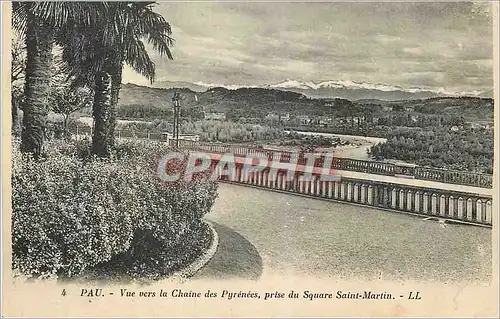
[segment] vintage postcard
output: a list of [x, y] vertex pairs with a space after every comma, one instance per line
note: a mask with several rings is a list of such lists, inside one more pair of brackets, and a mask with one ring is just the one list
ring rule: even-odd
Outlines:
[[2, 315], [6, 317], [363, 317], [498, 317], [498, 1], [409, 2], [206, 1], [110, 2], [2, 2]]

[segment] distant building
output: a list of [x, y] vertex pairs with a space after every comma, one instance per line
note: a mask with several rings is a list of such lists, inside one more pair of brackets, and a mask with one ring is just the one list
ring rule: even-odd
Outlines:
[[414, 107], [412, 106], [407, 106], [403, 109], [408, 112], [413, 112], [414, 111]]
[[382, 111], [388, 112], [393, 110], [392, 106], [383, 106], [382, 109]]
[[318, 119], [318, 124], [323, 125], [325, 125], [332, 124], [334, 121], [331, 117], [321, 116]]
[[482, 130], [480, 129], [490, 130], [493, 128], [492, 124], [486, 123], [471, 122], [467, 122], [464, 124], [464, 128], [467, 129]]
[[262, 119], [260, 118], [247, 118], [246, 121], [246, 123], [257, 124], [261, 123]]
[[271, 112], [267, 114], [265, 118], [267, 120], [272, 120], [279, 121], [279, 114], [272, 112]]
[[205, 112], [204, 115], [204, 119], [207, 120], [225, 120], [226, 118], [226, 114], [221, 112], [222, 113], [210, 112]]
[[290, 119], [290, 114], [288, 113], [281, 113], [283, 114], [279, 114], [279, 119], [282, 121], [289, 121]]
[[305, 115], [300, 115], [296, 116], [296, 118], [300, 123], [301, 124], [309, 124], [311, 122], [311, 118], [309, 116]]
[[265, 118], [266, 120], [279, 121], [283, 122], [285, 121], [289, 121], [290, 119], [290, 114], [288, 113], [279, 113], [271, 112], [267, 114]]
[[[179, 140], [200, 141], [199, 140], [199, 135], [195, 134], [179, 134]], [[166, 139], [167, 141], [171, 141], [169, 140], [173, 139], [173, 134], [169, 132], [166, 132], [162, 133], [164, 139]]]

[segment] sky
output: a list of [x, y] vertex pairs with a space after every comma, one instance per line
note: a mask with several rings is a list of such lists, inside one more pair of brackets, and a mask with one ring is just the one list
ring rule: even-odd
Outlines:
[[[172, 37], [176, 40], [172, 50], [174, 61], [159, 56], [148, 46], [150, 54], [156, 64], [157, 81], [183, 81], [227, 85], [262, 85], [279, 83], [288, 79], [318, 82], [328, 80], [339, 80], [386, 84], [407, 88], [422, 88], [452, 92], [492, 91], [493, 85], [493, 40], [492, 9], [488, 3], [461, 2], [457, 3], [363, 3], [223, 2], [201, 1], [195, 2], [161, 2], [154, 8], [172, 25]], [[124, 81], [145, 85], [149, 83], [128, 68], [124, 72]]]

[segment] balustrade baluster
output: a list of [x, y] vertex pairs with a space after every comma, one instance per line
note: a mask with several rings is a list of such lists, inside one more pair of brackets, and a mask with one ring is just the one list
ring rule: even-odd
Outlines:
[[361, 197], [360, 202], [364, 204], [366, 203], [366, 195], [367, 185], [363, 183], [362, 185], [361, 183]]
[[346, 200], [347, 186], [348, 185], [344, 182], [341, 183], [340, 194], [340, 199], [342, 200]]
[[305, 185], [304, 179], [302, 174], [300, 177], [299, 175], [299, 191], [300, 193], [304, 193], [304, 183]]
[[339, 181], [335, 181], [334, 184], [334, 198], [337, 199], [339, 198], [339, 195], [341, 188], [342, 187], [340, 182]]
[[455, 217], [455, 201], [453, 196], [451, 195], [450, 194], [448, 201], [448, 217], [453, 218]]
[[476, 221], [479, 222], [483, 222], [483, 210], [481, 198], [476, 201]]
[[414, 204], [413, 211], [419, 213], [421, 212], [421, 200], [420, 202], [421, 197], [421, 193], [420, 191], [416, 191], [414, 195]]
[[440, 216], [446, 217], [446, 199], [444, 195], [441, 195], [440, 197], [439, 208]]
[[347, 201], [352, 201], [353, 185], [351, 182], [348, 182], [347, 185]]
[[457, 212], [458, 216], [456, 216], [460, 219], [464, 219], [465, 214], [464, 203], [464, 199], [461, 197], [458, 198], [457, 207]]
[[394, 188], [393, 187], [391, 194], [391, 208], [396, 209], [397, 205], [397, 190]]
[[408, 211], [412, 211], [413, 198], [413, 194], [412, 190], [408, 190], [407, 192], [406, 201], [406, 210]]
[[403, 189], [402, 188], [399, 192], [399, 208], [400, 210], [404, 210], [404, 206], [405, 194]]
[[325, 182], [328, 184], [328, 198], [333, 198], [333, 194], [334, 184], [336, 182], [329, 181]]
[[492, 223], [492, 201], [488, 201], [486, 202], [485, 215], [485, 221], [486, 223], [491, 225]]
[[424, 192], [423, 197], [423, 206], [422, 213], [427, 214], [429, 213], [429, 194], [426, 192]]
[[353, 202], [359, 202], [359, 193], [358, 186], [360, 186], [356, 183], [354, 184], [353, 185]]
[[437, 215], [437, 195], [434, 193], [433, 192], [431, 199], [431, 212], [433, 215]]
[[468, 198], [467, 201], [467, 213], [466, 211], [467, 220], [472, 221], [473, 219], [473, 205], [472, 198]]
[[373, 205], [374, 203], [373, 198], [374, 189], [372, 185], [369, 185], [368, 188], [367, 200], [369, 205]]

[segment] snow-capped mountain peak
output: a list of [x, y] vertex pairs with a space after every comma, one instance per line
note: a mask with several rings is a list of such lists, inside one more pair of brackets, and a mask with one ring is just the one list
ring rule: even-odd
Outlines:
[[207, 88], [222, 87], [227, 89], [234, 90], [242, 88], [257, 88], [260, 86], [244, 85], [236, 85], [218, 84], [212, 83], [198, 82], [194, 82], [194, 84]]
[[443, 88], [426, 88], [404, 87], [382, 83], [371, 83], [359, 81], [343, 80], [330, 80], [318, 82], [302, 82], [294, 80], [285, 80], [287, 81], [268, 86], [272, 88], [307, 90], [321, 90], [332, 89], [362, 90], [388, 92], [399, 92], [415, 94], [420, 93], [434, 94], [438, 95], [455, 96], [463, 95], [476, 96], [482, 93], [480, 91], [462, 92], [451, 92]]
[[287, 79], [286, 81], [275, 84], [267, 86], [271, 88], [292, 89], [303, 89], [307, 90], [311, 89], [315, 90], [322, 89], [357, 89], [376, 90], [389, 92], [394, 91], [423, 91], [425, 90], [419, 89], [405, 89], [401, 87], [389, 85], [381, 83], [374, 84], [365, 82], [361, 82], [346, 80], [331, 80], [319, 82], [302, 82], [300, 81]]
[[312, 82], [302, 82], [294, 80], [287, 79], [286, 81], [279, 83], [271, 85], [268, 85], [269, 88], [286, 89], [294, 88], [297, 89], [317, 89], [316, 85]]
[[314, 97], [340, 97], [352, 99], [371, 98], [392, 99], [425, 98], [443, 96], [478, 96], [483, 93], [478, 91], [466, 92], [451, 92], [443, 88], [426, 88], [404, 87], [382, 83], [372, 83], [359, 81], [345, 80], [329, 80], [317, 82], [309, 81], [301, 81], [290, 79], [286, 79], [285, 81], [274, 84], [263, 85], [219, 84], [196, 82], [195, 84], [206, 88], [221, 87], [233, 90], [244, 88], [262, 88], [275, 89], [289, 91], [294, 91]]

